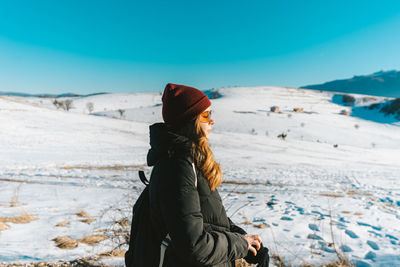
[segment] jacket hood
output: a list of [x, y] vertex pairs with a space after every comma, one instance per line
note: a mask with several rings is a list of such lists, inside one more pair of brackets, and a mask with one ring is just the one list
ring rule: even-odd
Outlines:
[[168, 126], [164, 123], [155, 123], [149, 127], [150, 131], [150, 145], [151, 147], [147, 155], [147, 162], [148, 166], [154, 166], [162, 157], [167, 156], [175, 152], [190, 153], [192, 148], [192, 142], [186, 137], [175, 133], [171, 131]]

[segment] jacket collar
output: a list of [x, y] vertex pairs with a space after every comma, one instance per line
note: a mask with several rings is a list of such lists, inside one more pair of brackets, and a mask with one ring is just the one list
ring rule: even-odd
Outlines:
[[155, 123], [149, 127], [150, 131], [150, 145], [151, 147], [147, 155], [147, 162], [148, 166], [154, 166], [162, 157], [167, 156], [173, 153], [177, 152], [186, 153], [190, 153], [192, 146], [192, 142], [186, 137], [173, 132], [165, 123]]

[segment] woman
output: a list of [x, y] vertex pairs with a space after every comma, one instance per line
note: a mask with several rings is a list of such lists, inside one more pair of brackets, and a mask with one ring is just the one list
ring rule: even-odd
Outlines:
[[[168, 237], [165, 241], [170, 241], [164, 253], [160, 256], [161, 266], [168, 267], [201, 266], [214, 266], [223, 267], [233, 266], [236, 259], [245, 257], [250, 253], [256, 255], [261, 246], [261, 238], [257, 235], [249, 235], [242, 229], [234, 224], [227, 216], [217, 189], [221, 182], [222, 173], [219, 165], [214, 159], [208, 143], [208, 136], [215, 121], [211, 118], [210, 101], [205, 94], [195, 88], [173, 84], [167, 84], [162, 99], [163, 104], [162, 111], [163, 118], [165, 123], [158, 123], [150, 126], [150, 140], [151, 148], [147, 156], [148, 166], [154, 166], [150, 181], [150, 219], [156, 242]], [[268, 256], [264, 249], [263, 259]]]

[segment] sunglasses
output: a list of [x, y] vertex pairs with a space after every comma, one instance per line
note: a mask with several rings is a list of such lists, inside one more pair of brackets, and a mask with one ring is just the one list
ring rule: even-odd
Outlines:
[[205, 111], [200, 114], [200, 121], [204, 123], [209, 123], [212, 118], [211, 117], [212, 112], [211, 110], [209, 111]]

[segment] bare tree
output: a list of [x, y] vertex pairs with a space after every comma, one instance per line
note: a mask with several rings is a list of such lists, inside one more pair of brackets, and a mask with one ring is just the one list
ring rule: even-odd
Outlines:
[[60, 107], [62, 107], [62, 102], [60, 102], [56, 99], [54, 99], [53, 104], [58, 110]]
[[118, 112], [120, 113], [120, 117], [121, 119], [124, 115], [125, 111], [124, 109], [118, 109]]
[[64, 101], [64, 108], [67, 112], [68, 111], [72, 108], [72, 102], [74, 102], [70, 99], [68, 99]]
[[88, 102], [86, 105], [87, 109], [88, 109], [89, 113], [92, 113], [94, 109], [94, 104], [92, 102]]

